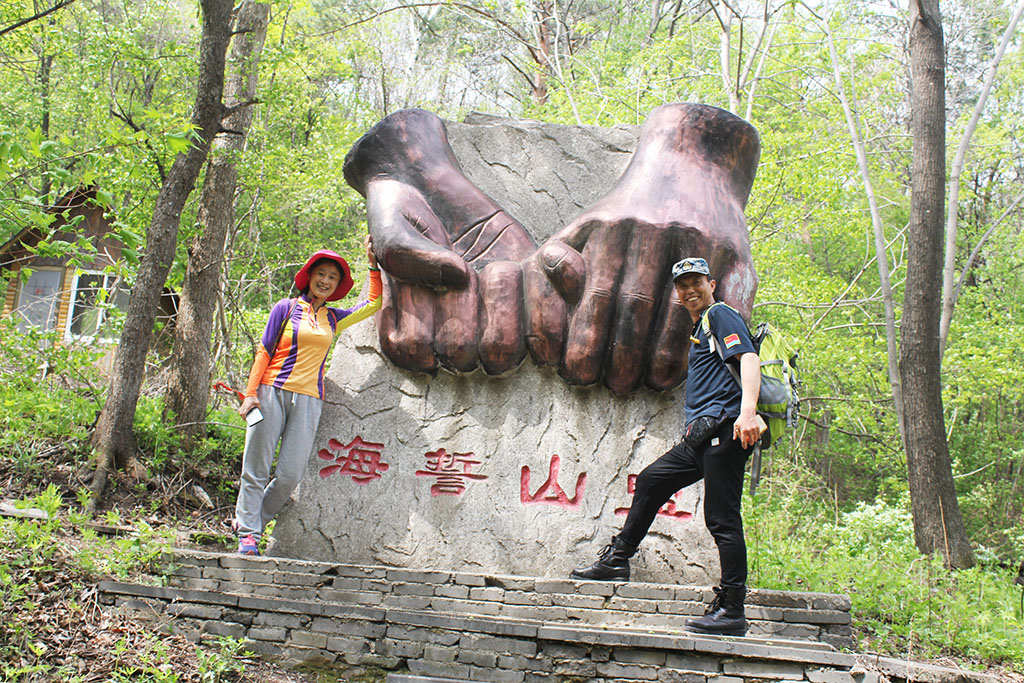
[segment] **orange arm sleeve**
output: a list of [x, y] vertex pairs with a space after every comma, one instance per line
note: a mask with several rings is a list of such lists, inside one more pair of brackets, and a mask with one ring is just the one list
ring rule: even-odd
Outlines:
[[245, 394], [247, 397], [251, 396], [255, 397], [263, 376], [269, 364], [270, 360], [268, 353], [261, 343], [258, 347], [249, 376]]
[[380, 270], [369, 270], [369, 277], [370, 286], [369, 290], [368, 299], [371, 302], [376, 301], [380, 296], [382, 292], [382, 278]]

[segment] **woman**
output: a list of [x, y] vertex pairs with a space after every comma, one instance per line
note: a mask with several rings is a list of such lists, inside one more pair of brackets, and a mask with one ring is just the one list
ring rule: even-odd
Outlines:
[[[368, 235], [366, 245], [370, 284], [369, 298], [349, 309], [328, 307], [326, 303], [343, 298], [354, 284], [345, 258], [330, 250], [316, 251], [296, 274], [293, 281], [301, 296], [279, 301], [271, 310], [250, 374], [244, 398], [238, 411], [248, 422], [240, 484], [233, 527], [239, 539], [238, 554], [259, 555], [258, 544], [265, 528], [287, 501], [303, 475], [318, 426], [324, 395], [324, 366], [335, 335], [343, 329], [369, 317], [380, 308], [381, 277]], [[279, 443], [280, 447], [274, 478], [270, 480], [270, 468]]]

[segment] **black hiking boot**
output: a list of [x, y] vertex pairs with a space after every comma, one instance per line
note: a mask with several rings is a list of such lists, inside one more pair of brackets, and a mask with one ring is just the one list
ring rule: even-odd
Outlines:
[[698, 633], [718, 635], [744, 636], [747, 628], [745, 617], [744, 602], [746, 591], [745, 587], [733, 587], [723, 588], [715, 586], [713, 590], [716, 596], [705, 612], [703, 617], [686, 621], [686, 629]]
[[615, 581], [629, 581], [630, 577], [629, 558], [633, 556], [637, 550], [636, 546], [629, 546], [617, 536], [613, 536], [611, 544], [605, 546], [599, 554], [597, 561], [588, 567], [574, 569], [570, 574], [570, 578], [580, 580]]

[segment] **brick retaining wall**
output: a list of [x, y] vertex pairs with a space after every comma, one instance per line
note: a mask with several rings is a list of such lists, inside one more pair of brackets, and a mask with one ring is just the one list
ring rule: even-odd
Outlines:
[[102, 582], [99, 589], [104, 603], [133, 611], [159, 628], [173, 629], [195, 640], [213, 636], [245, 638], [250, 649], [272, 658], [392, 670], [394, 683], [439, 679], [520, 683], [663, 681], [677, 683], [762, 683], [766, 682], [855, 683], [907, 680], [942, 682], [995, 681], [982, 676], [838, 652], [833, 646], [850, 643], [849, 598], [839, 595], [752, 591], [747, 612], [752, 621], [751, 638], [704, 637], [681, 630], [682, 619], [702, 612], [708, 591], [699, 588], [637, 583], [605, 583], [349, 565], [183, 551], [168, 559], [167, 586]]

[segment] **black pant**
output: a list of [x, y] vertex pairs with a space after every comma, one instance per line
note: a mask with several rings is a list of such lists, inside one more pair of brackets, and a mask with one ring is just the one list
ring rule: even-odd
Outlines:
[[[644, 538], [658, 511], [677, 491], [703, 479], [705, 484], [704, 505], [705, 522], [716, 543], [719, 552], [721, 569], [721, 586], [726, 587], [745, 587], [747, 575], [747, 560], [741, 512], [742, 487], [746, 461], [752, 449], [743, 449], [738, 439], [733, 439], [733, 418], [726, 418], [709, 436], [697, 444], [686, 438], [644, 469], [637, 478], [630, 511], [619, 535], [620, 539], [632, 546], [637, 546]], [[711, 445], [716, 437], [719, 443]]]

